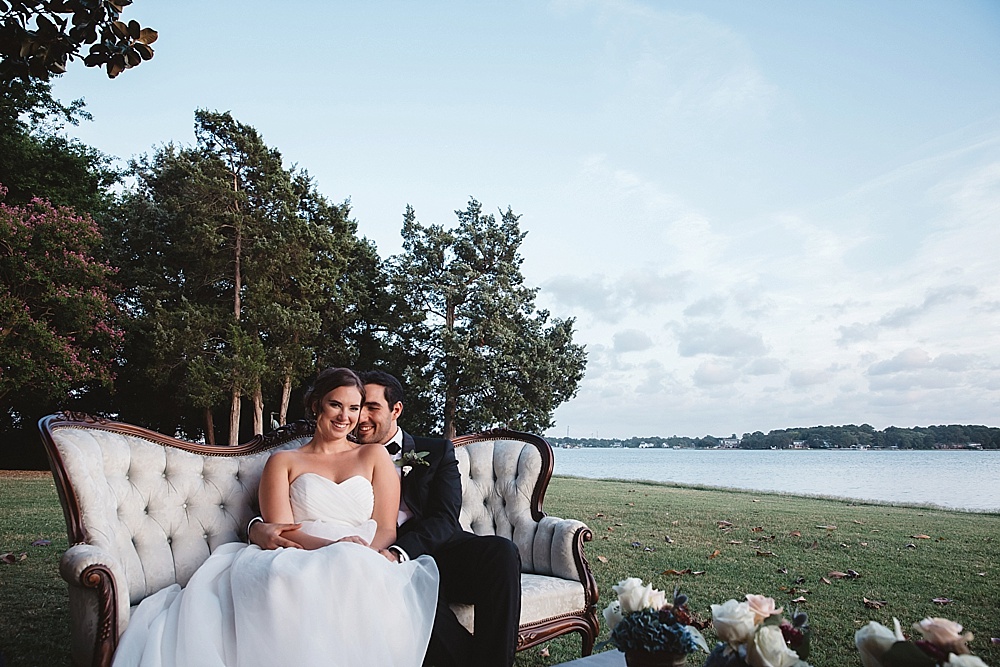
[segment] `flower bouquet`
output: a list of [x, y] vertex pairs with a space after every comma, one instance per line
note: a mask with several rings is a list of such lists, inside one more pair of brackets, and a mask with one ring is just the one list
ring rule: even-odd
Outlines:
[[968, 632], [962, 634], [962, 625], [943, 618], [926, 618], [912, 626], [923, 637], [910, 643], [903, 634], [899, 621], [894, 617], [894, 631], [872, 620], [855, 633], [855, 641], [864, 667], [987, 667], [983, 661], [970, 653], [967, 644], [974, 636]]
[[721, 641], [711, 653], [705, 663], [705, 667], [809, 667], [805, 660], [808, 656], [810, 634], [807, 615], [803, 613], [794, 613], [791, 623], [781, 617], [782, 608], [776, 608], [774, 599], [758, 595], [748, 594], [744, 603], [731, 599], [720, 605], [711, 605], [714, 628]]
[[611, 632], [609, 639], [597, 646], [613, 645], [625, 654], [626, 663], [632, 667], [644, 665], [683, 665], [687, 655], [699, 649], [708, 652], [708, 647], [697, 626], [697, 622], [687, 608], [687, 597], [675, 589], [672, 599], [668, 602], [664, 592], [652, 588], [652, 584], [644, 584], [640, 578], [627, 578], [612, 587], [619, 598], [602, 611]]

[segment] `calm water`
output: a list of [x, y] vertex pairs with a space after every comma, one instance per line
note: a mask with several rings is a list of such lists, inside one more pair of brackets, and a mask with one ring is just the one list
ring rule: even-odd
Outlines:
[[763, 450], [694, 450], [605, 448], [557, 449], [555, 453], [555, 474], [581, 477], [660, 481], [808, 495], [818, 495], [891, 502], [929, 504], [958, 509], [1000, 512], [1000, 451], [981, 451]]

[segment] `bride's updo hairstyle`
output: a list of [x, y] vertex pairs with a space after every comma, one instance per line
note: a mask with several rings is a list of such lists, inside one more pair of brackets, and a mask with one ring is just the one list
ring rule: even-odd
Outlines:
[[319, 373], [313, 384], [305, 393], [304, 402], [306, 412], [313, 417], [317, 415], [319, 402], [330, 392], [337, 388], [347, 386], [356, 388], [360, 392], [362, 405], [365, 400], [365, 388], [358, 375], [348, 368], [327, 368]]

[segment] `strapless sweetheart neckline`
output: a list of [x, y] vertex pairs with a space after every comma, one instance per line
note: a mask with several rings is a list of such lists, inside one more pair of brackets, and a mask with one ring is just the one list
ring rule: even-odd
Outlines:
[[365, 477], [361, 475], [353, 475], [339, 482], [337, 482], [318, 473], [310, 472], [304, 472], [297, 476], [290, 484], [293, 484], [301, 478], [307, 476], [312, 476], [317, 477], [338, 487], [343, 485], [355, 479], [360, 479], [370, 484], [370, 481]]

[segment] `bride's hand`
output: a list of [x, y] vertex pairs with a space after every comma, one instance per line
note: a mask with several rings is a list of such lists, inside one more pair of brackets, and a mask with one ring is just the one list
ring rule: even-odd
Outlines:
[[339, 542], [350, 542], [358, 544], [365, 547], [369, 546], [369, 543], [361, 537], [354, 535], [346, 536], [336, 541]]
[[284, 536], [284, 533], [294, 532], [302, 527], [300, 523], [287, 524], [256, 522], [250, 527], [249, 540], [263, 549], [272, 550], [281, 547], [302, 549], [302, 545]]

